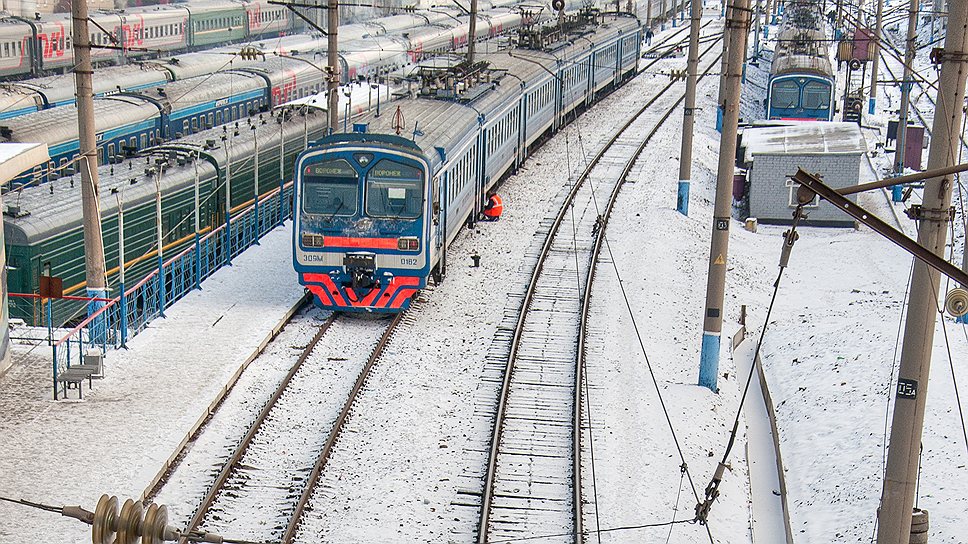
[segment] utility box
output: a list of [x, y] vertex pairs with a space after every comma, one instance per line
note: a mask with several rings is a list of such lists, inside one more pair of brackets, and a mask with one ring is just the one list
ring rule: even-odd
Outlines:
[[[859, 125], [847, 122], [797, 122], [779, 126], [745, 128], [741, 138], [742, 166], [748, 169], [749, 216], [754, 217], [762, 224], [791, 224], [793, 211], [797, 208], [796, 191], [799, 185], [790, 179], [801, 168], [812, 173], [819, 173], [826, 184], [836, 189], [853, 186], [859, 183], [862, 160], [867, 151], [867, 146]], [[803, 208], [808, 217], [801, 225], [855, 227], [854, 220], [827, 202], [816, 199]], [[856, 202], [856, 195], [850, 195], [850, 199]]]
[[[925, 147], [925, 131], [924, 127], [908, 124], [904, 148], [904, 167], [916, 170], [922, 170], [922, 151]], [[898, 129], [898, 121], [893, 120], [888, 122], [886, 142], [897, 141]]]
[[866, 28], [859, 28], [854, 32], [852, 58], [864, 62], [872, 60], [873, 56], [873, 52], [874, 30]]

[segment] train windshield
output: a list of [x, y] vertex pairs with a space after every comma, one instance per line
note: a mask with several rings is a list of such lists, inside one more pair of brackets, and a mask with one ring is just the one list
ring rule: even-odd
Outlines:
[[421, 216], [423, 201], [423, 175], [421, 169], [387, 159], [382, 159], [368, 172], [366, 187], [366, 214], [372, 217], [406, 219], [414, 219]]
[[302, 179], [302, 206], [304, 213], [332, 216], [350, 216], [357, 213], [359, 190], [357, 172], [348, 161], [341, 159], [308, 165], [304, 169]]
[[795, 81], [789, 80], [774, 83], [771, 99], [772, 107], [785, 109], [798, 107], [799, 99], [799, 87]]
[[803, 107], [806, 109], [828, 109], [830, 105], [830, 85], [824, 82], [816, 81], [811, 81], [804, 86]]

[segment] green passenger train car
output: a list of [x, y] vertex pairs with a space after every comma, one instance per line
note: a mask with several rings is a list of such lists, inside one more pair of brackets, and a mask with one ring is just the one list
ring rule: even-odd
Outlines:
[[190, 43], [196, 47], [235, 41], [245, 38], [247, 34], [247, 18], [244, 5], [240, 3], [232, 7], [228, 7], [221, 3], [193, 2], [184, 5], [190, 14], [189, 35]]
[[[279, 121], [279, 115], [262, 114], [230, 126], [212, 129], [145, 151], [144, 155], [99, 168], [102, 229], [108, 285], [114, 297], [118, 286], [118, 198], [123, 203], [126, 282], [128, 288], [157, 268], [156, 238], [156, 182], [160, 183], [162, 203], [163, 256], [167, 259], [195, 242], [194, 212], [196, 171], [199, 189], [199, 228], [202, 235], [225, 223], [225, 191], [227, 176], [231, 176], [231, 207], [237, 213], [251, 203], [257, 190], [261, 196], [280, 187], [280, 167], [284, 169], [283, 179], [291, 180], [295, 157], [305, 148], [305, 142], [323, 135], [325, 111]], [[4, 196], [4, 229], [10, 293], [38, 294], [41, 274], [48, 265], [51, 275], [62, 278], [65, 295], [84, 296], [86, 286], [80, 175], [58, 179], [42, 186], [16, 190]], [[36, 325], [47, 323], [40, 300], [11, 300], [10, 315]], [[84, 317], [84, 303], [54, 305], [53, 323], [58, 326]], [[259, 179], [256, 187], [254, 165], [258, 140]], [[286, 140], [281, 163], [279, 141]]]

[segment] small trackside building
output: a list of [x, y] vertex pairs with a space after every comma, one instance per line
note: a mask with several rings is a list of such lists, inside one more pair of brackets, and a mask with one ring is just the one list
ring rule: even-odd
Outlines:
[[[743, 130], [738, 158], [740, 165], [747, 170], [747, 190], [749, 197], [749, 214], [763, 224], [790, 224], [796, 205], [796, 185], [790, 178], [800, 169], [821, 174], [824, 183], [836, 189], [859, 184], [861, 162], [867, 152], [866, 142], [857, 124], [837, 122], [796, 122], [780, 126], [752, 127]], [[828, 203], [816, 200], [804, 207], [807, 217], [801, 224], [819, 226], [852, 227], [857, 226], [851, 218]], [[856, 202], [856, 194], [849, 197]]]

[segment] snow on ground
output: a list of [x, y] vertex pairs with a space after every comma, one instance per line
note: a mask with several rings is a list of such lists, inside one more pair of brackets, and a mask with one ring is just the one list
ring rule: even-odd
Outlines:
[[[270, 232], [259, 246], [253, 247], [206, 281], [201, 291], [194, 291], [168, 310], [166, 319], [158, 319], [129, 342], [129, 350], [110, 351], [105, 360], [105, 379], [95, 382], [93, 390], [84, 390], [84, 401], [51, 401], [49, 351], [44, 347], [35, 348], [29, 357], [20, 358], [14, 351], [15, 365], [0, 381], [0, 475], [0, 494], [60, 505], [77, 503], [92, 510], [101, 493], [137, 498], [222, 387], [302, 293], [291, 267], [289, 227]], [[0, 502], [0, 542], [33, 542], [39, 534], [48, 542], [90, 542], [89, 530], [77, 521]]]
[[[859, 230], [804, 228], [796, 245], [765, 340], [763, 359], [777, 414], [796, 542], [857, 542], [870, 540], [881, 490], [884, 453], [889, 417], [887, 402], [892, 395], [898, 355], [895, 351], [912, 258], [864, 227]], [[966, 500], [955, 482], [964, 482], [968, 454], [954, 393], [944, 333], [939, 324], [936, 338], [923, 442], [924, 452], [919, 504], [932, 512], [931, 542], [960, 542], [960, 520]], [[748, 293], [738, 292], [741, 302], [751, 303], [748, 327], [755, 336], [763, 325], [768, 285], [775, 275], [780, 239], [785, 227], [761, 227], [757, 234], [736, 230], [731, 245], [734, 260], [765, 263], [765, 277], [756, 279]], [[877, 116], [865, 116], [865, 122], [880, 132], [866, 131], [872, 151], [883, 140], [888, 118], [896, 115], [900, 92], [897, 86], [880, 87]], [[968, 370], [968, 333], [963, 326], [945, 318], [954, 371], [959, 378]], [[893, 225], [896, 221], [881, 191], [863, 195], [860, 203]], [[892, 155], [876, 151], [873, 155], [874, 170], [879, 177], [889, 171]], [[934, 77], [923, 50], [918, 59], [918, 72]], [[963, 244], [963, 225], [955, 225], [956, 263]], [[930, 120], [930, 101], [918, 94], [917, 104]], [[915, 234], [914, 224], [903, 218], [903, 229], [910, 235]], [[900, 62], [888, 60], [896, 75], [900, 77]], [[875, 173], [864, 170], [861, 181], [871, 181]], [[881, 81], [892, 79], [882, 66]], [[916, 190], [911, 203], [920, 201]]]
[[[604, 249], [593, 289], [593, 328], [589, 331], [588, 376], [590, 389], [587, 401], [593, 422], [598, 520], [602, 529], [670, 521], [678, 499], [677, 519], [692, 518], [696, 501], [688, 480], [680, 481], [680, 459], [622, 298], [612, 261], [617, 266], [648, 355], [699, 497], [719, 462], [738, 400], [737, 376], [729, 357], [728, 335], [735, 331], [739, 305], [727, 301], [719, 396], [695, 385], [697, 381], [709, 229], [717, 158], [710, 148], [718, 142], [714, 136], [717, 78], [709, 76], [700, 83], [698, 96], [702, 109], [696, 119], [696, 153], [689, 218], [675, 212], [678, 158], [681, 140], [681, 108], [651, 142], [619, 197], [607, 233], [611, 254]], [[750, 542], [748, 478], [744, 450], [745, 435], [740, 435], [730, 460], [730, 465], [710, 517], [710, 530], [717, 542]], [[664, 540], [670, 533], [669, 527], [603, 533], [602, 542], [652, 542]], [[682, 524], [671, 531], [671, 542], [692, 543], [708, 540], [704, 527]]]

